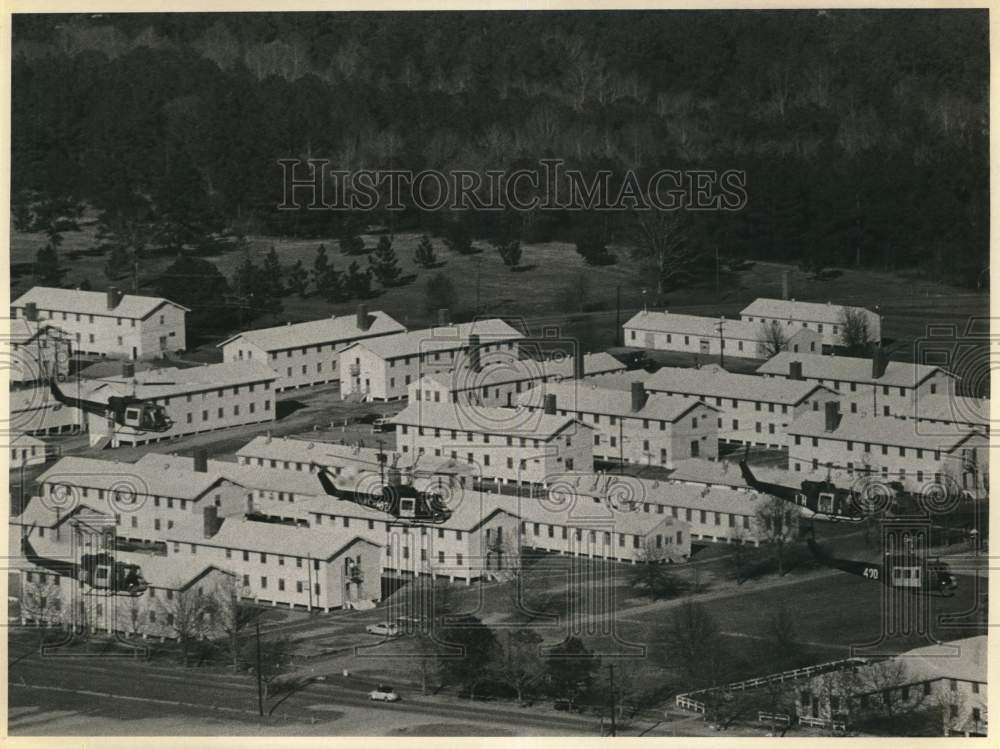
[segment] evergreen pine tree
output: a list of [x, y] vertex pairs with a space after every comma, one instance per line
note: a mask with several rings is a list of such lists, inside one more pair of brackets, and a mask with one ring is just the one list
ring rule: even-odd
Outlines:
[[275, 298], [283, 296], [286, 292], [282, 279], [283, 271], [275, 246], [272, 245], [264, 260], [263, 270], [269, 289], [270, 295]]
[[36, 282], [42, 285], [53, 286], [58, 286], [65, 271], [59, 267], [59, 256], [55, 245], [51, 241], [37, 251], [33, 271]]
[[370, 271], [383, 287], [393, 286], [401, 273], [396, 254], [392, 246], [392, 241], [384, 234], [380, 239], [375, 252], [369, 256]]
[[344, 285], [346, 294], [350, 297], [365, 298], [370, 295], [371, 274], [370, 270], [361, 271], [358, 263], [355, 261], [351, 263], [348, 269]]
[[426, 268], [432, 267], [436, 264], [437, 260], [432, 243], [428, 235], [424, 234], [416, 249], [415, 256], [416, 263]]
[[308, 273], [304, 267], [301, 259], [298, 259], [289, 271], [287, 284], [288, 292], [298, 294], [300, 298], [305, 298], [309, 279]]

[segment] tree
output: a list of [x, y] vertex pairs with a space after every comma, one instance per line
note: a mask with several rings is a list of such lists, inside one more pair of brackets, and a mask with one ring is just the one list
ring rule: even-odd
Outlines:
[[776, 319], [769, 322], [761, 320], [759, 331], [760, 340], [759, 344], [762, 348], [762, 352], [768, 359], [787, 349], [788, 338], [782, 325]]
[[769, 613], [767, 618], [768, 650], [775, 671], [791, 668], [797, 664], [801, 654], [801, 647], [797, 640], [797, 627], [795, 615], [787, 605], [781, 603]]
[[394, 285], [401, 273], [396, 254], [392, 246], [392, 242], [388, 236], [383, 235], [380, 239], [377, 248], [369, 257], [370, 271], [383, 287], [388, 287]]
[[66, 269], [60, 268], [58, 252], [56, 246], [50, 241], [37, 251], [33, 269], [33, 274], [37, 284], [49, 286], [58, 286]]
[[126, 273], [130, 274], [133, 292], [138, 291], [141, 264], [145, 260], [148, 246], [155, 232], [155, 213], [148, 197], [137, 190], [124, 185], [118, 185], [111, 188], [109, 193], [102, 197], [104, 207], [98, 219], [97, 236], [101, 248], [108, 251], [109, 257], [105, 272], [109, 279], [115, 280]]
[[682, 216], [676, 211], [651, 210], [635, 212], [631, 233], [634, 247], [633, 251], [636, 256], [650, 260], [655, 268], [658, 295], [664, 293], [667, 289], [684, 280], [692, 277], [692, 272], [700, 256], [689, 240], [689, 231]]
[[568, 639], [552, 648], [546, 662], [547, 676], [551, 692], [556, 698], [564, 698], [574, 705], [579, 698], [590, 691], [597, 671], [600, 666], [600, 660], [581, 640], [571, 635]]
[[445, 684], [453, 684], [468, 692], [470, 699], [474, 699], [475, 690], [480, 683], [489, 678], [488, 668], [495, 657], [497, 643], [493, 632], [478, 618], [472, 615], [464, 615], [450, 618], [439, 630], [439, 638], [442, 642], [458, 647], [456, 653], [441, 657], [439, 664], [439, 676]]
[[355, 233], [349, 233], [339, 239], [338, 242], [341, 252], [346, 255], [362, 254], [365, 250], [365, 244], [363, 239]]
[[305, 298], [309, 279], [308, 273], [303, 266], [301, 259], [297, 259], [290, 270], [288, 276], [287, 286], [290, 293], [295, 293], [301, 298]]
[[842, 344], [850, 351], [854, 353], [861, 353], [866, 352], [872, 340], [872, 332], [870, 328], [868, 315], [862, 310], [849, 307], [842, 307], [840, 316], [841, 336]]
[[770, 548], [778, 566], [778, 575], [783, 575], [786, 556], [790, 546], [795, 542], [799, 531], [799, 509], [794, 505], [777, 497], [764, 498], [755, 511], [755, 522], [758, 540]]
[[283, 271], [275, 246], [271, 245], [269, 252], [265, 256], [263, 267], [263, 274], [267, 285], [268, 293], [271, 297], [276, 299], [284, 295], [286, 292], [282, 279]]
[[274, 637], [259, 637], [253, 636], [243, 638], [240, 659], [240, 663], [251, 673], [257, 674], [258, 652], [259, 647], [260, 678], [263, 686], [263, 695], [265, 699], [277, 696], [289, 690], [297, 690], [303, 684], [295, 679], [282, 684], [282, 677], [292, 662], [294, 653], [294, 644], [290, 639], [279, 634]]
[[497, 639], [494, 659], [491, 669], [499, 680], [514, 689], [519, 703], [523, 703], [526, 693], [540, 681], [545, 672], [545, 664], [540, 653], [542, 639], [535, 630], [528, 628], [508, 629]]
[[436, 264], [437, 260], [432, 243], [428, 235], [424, 233], [415, 251], [415, 260], [418, 265], [427, 268], [431, 268]]
[[575, 242], [576, 251], [584, 260], [588, 265], [597, 266], [601, 266], [614, 264], [617, 260], [615, 256], [609, 252], [603, 239], [598, 235], [588, 232], [580, 236]]
[[676, 578], [670, 571], [666, 563], [666, 556], [663, 550], [655, 547], [652, 539], [647, 539], [638, 556], [636, 563], [628, 568], [627, 573], [630, 584], [641, 594], [657, 600], [676, 596], [680, 591], [680, 587]]
[[327, 301], [332, 302], [341, 300], [345, 294], [346, 280], [341, 280], [341, 274], [337, 272], [329, 260], [325, 246], [321, 244], [317, 249], [313, 264], [312, 278], [315, 285], [316, 292]]
[[371, 281], [371, 270], [361, 271], [360, 267], [355, 260], [349, 267], [343, 284], [345, 293], [349, 296], [361, 299], [367, 298], [371, 293], [370, 289]]
[[184, 667], [188, 665], [190, 650], [193, 643], [210, 633], [212, 619], [215, 609], [215, 602], [213, 598], [194, 588], [182, 589], [178, 585], [173, 588], [166, 588], [163, 595], [156, 597], [156, 606], [159, 611], [158, 619], [177, 641], [181, 648]]
[[114, 281], [131, 272], [133, 267], [132, 256], [124, 246], [116, 243], [111, 245], [108, 256], [105, 263], [104, 270], [105, 275], [109, 280]]
[[679, 670], [686, 687], [695, 688], [718, 684], [727, 666], [724, 642], [717, 621], [703, 606], [690, 600], [686, 600], [674, 609], [657, 633], [661, 644], [660, 657], [665, 666]]
[[189, 334], [208, 329], [224, 329], [235, 322], [234, 308], [226, 299], [230, 291], [229, 284], [216, 266], [208, 260], [187, 255], [181, 255], [165, 270], [156, 283], [156, 294], [189, 308], [191, 312], [186, 316]]
[[522, 253], [521, 244], [519, 240], [515, 239], [510, 239], [512, 240], [496, 242], [495, 246], [499, 253], [504, 264], [513, 271], [518, 267]]
[[234, 670], [238, 668], [241, 649], [240, 637], [246, 629], [259, 620], [263, 610], [241, 598], [242, 587], [238, 579], [232, 575], [227, 575], [216, 587], [212, 593], [214, 600], [214, 608], [218, 629], [226, 636]]
[[20, 603], [23, 618], [32, 620], [37, 623], [52, 624], [60, 619], [63, 609], [63, 601], [61, 588], [57, 585], [47, 581], [48, 576], [43, 575], [41, 580], [32, 581], [24, 585]]
[[463, 221], [451, 221], [446, 227], [445, 234], [445, 243], [450, 250], [462, 254], [471, 254], [473, 251], [472, 239], [468, 229]]
[[444, 274], [440, 272], [428, 279], [426, 286], [425, 308], [429, 313], [439, 309], [453, 309], [457, 302], [457, 290], [451, 280]]

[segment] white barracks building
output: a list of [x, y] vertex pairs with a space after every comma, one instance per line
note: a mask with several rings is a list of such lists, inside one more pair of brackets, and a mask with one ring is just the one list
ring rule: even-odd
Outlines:
[[163, 298], [126, 294], [115, 288], [102, 292], [36, 286], [11, 303], [11, 317], [48, 322], [64, 331], [72, 344], [74, 351], [91, 354], [138, 359], [154, 358], [186, 349], [185, 316], [189, 309]]
[[341, 378], [339, 352], [356, 341], [407, 331], [405, 327], [383, 312], [369, 313], [362, 304], [355, 315], [344, 315], [294, 324], [240, 332], [218, 345], [222, 350], [225, 363], [247, 360], [263, 362], [278, 372], [277, 389], [282, 390], [337, 381]]
[[863, 316], [867, 321], [869, 341], [877, 343], [881, 341], [881, 320], [878, 314], [864, 308], [800, 301], [788, 299], [759, 298], [741, 311], [741, 320], [758, 325], [776, 322], [787, 329], [790, 336], [803, 329], [818, 332], [824, 346], [830, 347], [844, 345], [843, 334], [844, 321], [847, 314]]

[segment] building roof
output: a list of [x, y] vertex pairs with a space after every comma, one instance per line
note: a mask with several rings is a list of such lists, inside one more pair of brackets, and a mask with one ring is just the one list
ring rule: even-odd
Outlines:
[[965, 423], [988, 427], [990, 423], [990, 399], [942, 394], [936, 395], [921, 395], [916, 399], [912, 411], [908, 408], [899, 414], [903, 417], [946, 422]]
[[15, 432], [13, 436], [8, 438], [9, 446], [45, 446], [47, 443], [43, 440], [35, 436], [19, 432]]
[[[159, 589], [186, 590], [214, 571], [236, 578], [236, 572], [205, 561], [201, 558], [185, 554], [165, 555], [137, 552], [117, 552], [116, 558], [120, 561], [139, 565], [145, 580], [152, 586]], [[206, 595], [212, 591], [206, 590]]]
[[826, 414], [822, 411], [809, 411], [794, 420], [787, 427], [788, 434], [824, 439], [907, 447], [930, 450], [949, 451], [972, 436], [985, 437], [971, 428], [964, 434], [942, 434], [920, 430], [912, 419], [877, 417], [851, 413], [841, 414], [837, 428], [832, 431], [826, 431]]
[[139, 495], [163, 496], [191, 500], [197, 499], [223, 479], [218, 474], [200, 473], [179, 468], [166, 471], [157, 466], [141, 462], [131, 463], [74, 456], [68, 456], [61, 459], [36, 479], [38, 483], [64, 483], [74, 486], [109, 490], [132, 491]]
[[148, 369], [136, 372], [134, 378], [126, 382], [120, 378], [105, 378], [95, 381], [95, 390], [102, 386], [109, 388], [122, 395], [133, 394], [133, 387], [131, 382], [135, 382], [134, 395], [141, 399], [165, 398], [188, 393], [274, 380], [278, 377], [277, 373], [261, 361], [243, 360], [203, 365], [199, 367], [179, 368], [173, 367]]
[[[729, 461], [712, 461], [701, 458], [689, 458], [675, 463], [668, 481], [745, 489], [750, 490], [737, 463]], [[793, 487], [799, 487], [804, 480], [821, 481], [829, 480], [838, 485], [852, 485], [858, 480], [855, 476], [842, 469], [822, 467], [812, 471], [810, 464], [805, 463], [806, 470], [794, 472], [787, 469], [756, 465], [752, 466], [753, 473], [759, 481]]]
[[766, 298], [758, 298], [741, 311], [741, 315], [756, 316], [765, 318], [798, 320], [840, 325], [844, 309], [857, 310], [875, 317], [875, 313], [865, 308], [842, 305], [835, 305], [830, 302], [822, 303]]
[[[574, 363], [572, 358], [564, 357], [542, 360], [526, 358], [522, 359], [511, 359], [509, 355], [495, 356], [486, 354], [478, 372], [465, 365], [457, 366], [449, 372], [425, 374], [420, 380], [430, 380], [441, 385], [450, 391], [474, 390], [480, 388], [518, 382], [537, 381], [548, 378], [556, 380], [574, 377]], [[626, 371], [625, 365], [611, 355], [604, 352], [583, 355], [585, 377]]]
[[922, 681], [943, 678], [952, 678], [972, 682], [987, 683], [988, 646], [986, 634], [916, 648], [899, 655], [895, 658], [905, 664], [908, 676], [915, 681]]
[[724, 339], [759, 341], [761, 337], [759, 325], [736, 319], [679, 314], [649, 310], [639, 312], [626, 322], [623, 327], [643, 330], [696, 336], [715, 339], [719, 338], [719, 324], [722, 323], [722, 334]]
[[243, 331], [234, 335], [218, 344], [220, 348], [237, 340], [241, 339], [267, 352], [277, 351], [308, 346], [338, 343], [364, 337], [400, 333], [407, 331], [404, 326], [382, 311], [368, 312], [370, 326], [363, 330], [357, 326], [357, 314], [343, 315], [298, 323], [259, 329]]
[[29, 303], [35, 303], [40, 310], [51, 310], [138, 319], [144, 319], [164, 304], [170, 304], [187, 312], [187, 308], [163, 298], [131, 294], [124, 294], [119, 304], [112, 311], [107, 308], [107, 296], [106, 292], [35, 286], [11, 303], [11, 307], [22, 307]]
[[494, 318], [443, 327], [423, 329], [377, 337], [356, 342], [349, 347], [362, 346], [383, 359], [392, 359], [424, 353], [458, 349], [468, 347], [468, 337], [473, 334], [479, 335], [484, 346], [500, 341], [517, 340], [525, 336], [501, 319]]
[[756, 370], [758, 374], [775, 375], [787, 377], [790, 371], [789, 366], [791, 362], [801, 362], [803, 378], [831, 380], [913, 388], [937, 372], [941, 372], [950, 377], [956, 376], [937, 366], [893, 361], [888, 362], [883, 376], [874, 380], [872, 376], [872, 360], [868, 358], [797, 353], [783, 351], [766, 361]]
[[581, 427], [587, 426], [570, 417], [537, 413], [527, 415], [522, 409], [486, 407], [466, 407], [459, 404], [420, 402], [411, 403], [391, 420], [395, 424], [421, 427], [527, 437], [547, 441], [571, 424]]
[[16, 345], [23, 345], [35, 339], [40, 334], [44, 333], [54, 339], [58, 339], [70, 342], [69, 334], [47, 320], [39, 321], [30, 321], [22, 317], [9, 320], [10, 329], [8, 341]]
[[757, 401], [795, 406], [819, 389], [836, 395], [834, 390], [813, 382], [768, 378], [751, 374], [738, 374], [725, 371], [674, 367], [663, 367], [646, 378], [646, 386], [649, 390], [673, 393]]
[[622, 534], [645, 536], [662, 523], [673, 526], [681, 523], [669, 514], [649, 513], [634, 509], [616, 508], [603, 499], [584, 494], [574, 495], [562, 493], [557, 497], [551, 497], [544, 501], [529, 497], [521, 499], [517, 505], [517, 511], [525, 522], [534, 522], [600, 531], [611, 531]]
[[200, 526], [191, 524], [178, 525], [162, 534], [168, 542], [175, 541], [290, 556], [306, 557], [322, 560], [327, 560], [339, 554], [356, 542], [375, 543], [352, 528], [345, 529], [332, 526], [308, 528], [279, 523], [272, 523], [231, 517], [222, 519], [220, 528], [211, 538], [205, 538], [203, 530]]
[[556, 395], [556, 410], [565, 410], [570, 413], [579, 412], [605, 414], [631, 418], [661, 420], [671, 422], [677, 421], [693, 409], [701, 407], [716, 411], [715, 407], [696, 400], [660, 393], [648, 393], [643, 407], [638, 411], [632, 411], [631, 392], [623, 389], [599, 387], [588, 380], [556, 383], [544, 383], [533, 388], [520, 396], [519, 404], [531, 408], [542, 408], [545, 395]]
[[9, 518], [12, 524], [50, 528], [60, 525], [71, 519], [76, 518], [82, 521], [103, 522], [114, 521], [114, 516], [110, 512], [107, 503], [103, 504], [104, 510], [100, 509], [101, 505], [97, 502], [79, 503], [63, 508], [48, 504], [39, 497], [32, 497], [19, 515]]

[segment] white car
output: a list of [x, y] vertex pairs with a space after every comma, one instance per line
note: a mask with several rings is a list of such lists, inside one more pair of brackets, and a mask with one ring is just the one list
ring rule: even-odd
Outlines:
[[369, 700], [378, 701], [392, 702], [399, 701], [400, 697], [391, 686], [380, 684], [369, 693]]
[[400, 633], [400, 628], [398, 625], [389, 623], [377, 623], [366, 626], [366, 632], [370, 634], [383, 636], [384, 637], [397, 637]]

